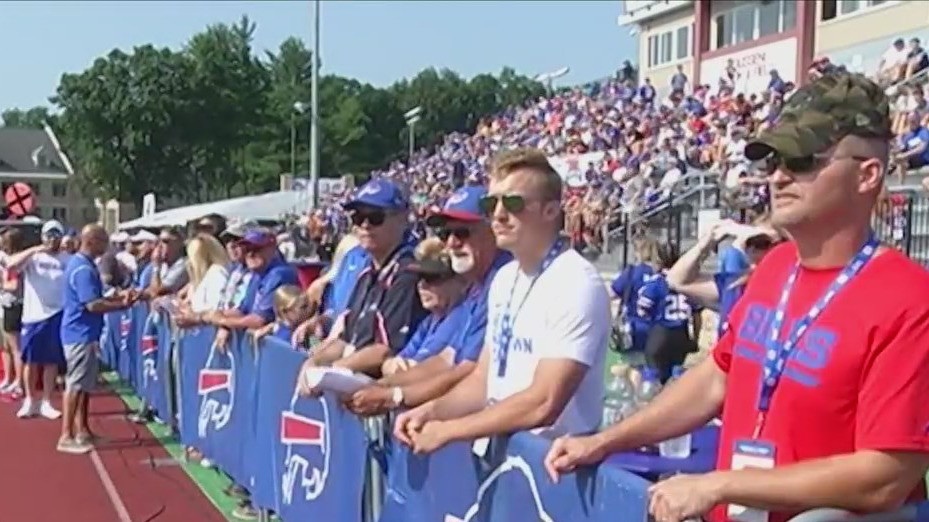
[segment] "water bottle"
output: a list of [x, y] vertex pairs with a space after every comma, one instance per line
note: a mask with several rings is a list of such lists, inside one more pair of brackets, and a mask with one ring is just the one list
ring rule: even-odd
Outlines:
[[629, 369], [627, 365], [614, 365], [610, 371], [613, 377], [607, 385], [604, 403], [603, 418], [603, 426], [604, 428], [616, 423], [627, 417], [631, 414], [630, 408], [632, 405], [632, 390], [627, 377]]
[[654, 368], [647, 367], [642, 370], [642, 378], [641, 383], [636, 391], [635, 399], [638, 408], [643, 408], [657, 396], [661, 389], [658, 371]]
[[[690, 456], [692, 448], [691, 434], [689, 433], [659, 443], [659, 452], [662, 457], [669, 458], [684, 459]], [[672, 376], [668, 383], [678, 380], [684, 372], [684, 368], [680, 366], [675, 366], [672, 371]]]

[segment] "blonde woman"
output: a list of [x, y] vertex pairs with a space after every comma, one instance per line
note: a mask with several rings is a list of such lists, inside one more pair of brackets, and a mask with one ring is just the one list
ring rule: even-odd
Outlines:
[[228, 271], [229, 257], [226, 251], [219, 241], [213, 237], [205, 234], [200, 234], [189, 242], [186, 249], [187, 257], [187, 268], [189, 279], [185, 312], [175, 318], [179, 326], [191, 326], [202, 323], [202, 317], [205, 313], [217, 310], [221, 308], [223, 294], [229, 275]]

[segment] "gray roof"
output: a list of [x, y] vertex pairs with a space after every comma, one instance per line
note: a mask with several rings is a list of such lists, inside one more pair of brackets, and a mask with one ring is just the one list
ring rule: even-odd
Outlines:
[[67, 160], [63, 158], [49, 132], [41, 129], [8, 128], [0, 126], [0, 171], [26, 174], [31, 173], [57, 173], [68, 174]]

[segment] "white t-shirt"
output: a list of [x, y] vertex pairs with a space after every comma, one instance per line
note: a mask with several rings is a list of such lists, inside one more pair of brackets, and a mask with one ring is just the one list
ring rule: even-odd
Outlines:
[[[485, 345], [493, 351], [488, 370], [487, 396], [490, 401], [499, 401], [529, 387], [539, 362], [544, 359], [568, 359], [584, 364], [588, 369], [578, 388], [550, 430], [554, 435], [586, 433], [596, 430], [601, 422], [604, 391], [604, 366], [610, 331], [610, 302], [603, 280], [592, 264], [571, 248], [559, 256], [531, 285], [533, 278], [520, 270], [515, 260], [500, 269], [488, 290], [488, 327], [485, 334]], [[515, 321], [504, 375], [499, 377], [499, 355], [494, 342], [508, 305], [511, 320]]]
[[883, 53], [881, 58], [884, 63], [884, 69], [885, 71], [895, 67], [898, 67], [905, 64], [907, 61], [908, 52], [906, 48], [898, 50], [893, 45]]
[[203, 278], [190, 295], [190, 305], [193, 312], [199, 313], [221, 309], [222, 297], [229, 276], [227, 268], [218, 264], [214, 264], [209, 267]]
[[64, 271], [71, 256], [63, 251], [53, 255], [45, 252], [40, 252], [31, 256], [23, 268], [23, 302], [22, 323], [33, 323], [44, 320], [61, 311], [63, 307], [65, 284]]

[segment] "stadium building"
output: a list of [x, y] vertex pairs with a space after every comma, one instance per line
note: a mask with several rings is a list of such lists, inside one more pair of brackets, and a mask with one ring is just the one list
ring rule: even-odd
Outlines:
[[845, 64], [849, 69], [861, 72], [875, 72], [882, 54], [896, 37], [917, 37], [929, 42], [929, 2], [885, 0], [823, 0], [817, 1], [777, 0], [625, 0], [623, 14], [618, 17], [619, 25], [631, 28], [639, 37], [640, 76], [650, 78], [659, 91], [667, 91], [670, 80], [680, 66], [693, 82], [715, 84], [730, 62], [738, 70], [739, 90], [756, 93], [767, 86], [771, 69], [776, 69], [784, 80], [801, 81], [815, 56], [829, 56], [833, 62]]

